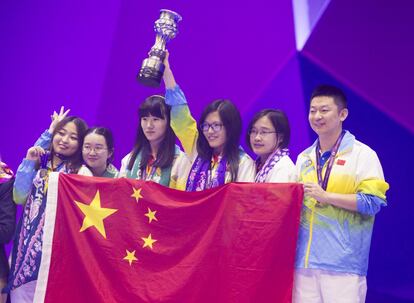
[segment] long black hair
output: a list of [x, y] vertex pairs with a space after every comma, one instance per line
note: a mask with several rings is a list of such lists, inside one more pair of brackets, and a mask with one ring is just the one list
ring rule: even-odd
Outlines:
[[69, 116], [61, 120], [56, 126], [52, 134], [52, 143], [50, 147], [51, 152], [51, 156], [57, 156], [53, 148], [53, 139], [58, 132], [62, 130], [64, 126], [71, 122], [75, 124], [77, 131], [78, 145], [77, 149], [73, 155], [64, 160], [67, 161], [70, 168], [75, 174], [81, 166], [83, 161], [82, 158], [82, 148], [85, 135], [88, 128], [87, 124], [84, 120], [78, 117], [74, 116]]
[[199, 135], [197, 141], [197, 152], [200, 157], [206, 160], [211, 160], [213, 153], [213, 148], [211, 148], [200, 126], [205, 122], [206, 117], [211, 113], [217, 111], [226, 131], [226, 138], [223, 155], [226, 156], [229, 165], [232, 182], [237, 179], [239, 160], [239, 143], [242, 127], [242, 122], [240, 114], [237, 108], [230, 100], [223, 99], [219, 99], [209, 104], [204, 110], [199, 120], [198, 127]]
[[149, 142], [144, 133], [141, 123], [141, 119], [144, 117], [152, 116], [167, 120], [166, 132], [164, 138], [160, 144], [160, 148], [158, 149], [157, 158], [153, 165], [157, 167], [164, 168], [171, 166], [173, 162], [175, 154], [175, 143], [177, 138], [170, 125], [170, 115], [171, 107], [165, 103], [165, 97], [158, 95], [154, 95], [145, 99], [145, 100], [140, 106], [138, 110], [139, 121], [136, 138], [135, 145], [131, 153], [131, 157], [127, 167], [131, 171], [137, 156], [139, 152], [142, 154], [140, 164], [140, 169], [145, 169], [151, 156], [151, 147]]

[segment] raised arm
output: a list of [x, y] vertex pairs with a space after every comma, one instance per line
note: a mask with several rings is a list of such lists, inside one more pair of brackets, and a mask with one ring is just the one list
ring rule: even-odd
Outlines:
[[180, 141], [186, 153], [191, 157], [196, 150], [196, 145], [198, 134], [197, 124], [190, 111], [184, 94], [176, 82], [168, 61], [169, 56], [168, 51], [164, 63], [166, 67], [163, 76], [166, 89], [166, 103], [171, 106], [171, 119], [170, 123], [172, 128]]

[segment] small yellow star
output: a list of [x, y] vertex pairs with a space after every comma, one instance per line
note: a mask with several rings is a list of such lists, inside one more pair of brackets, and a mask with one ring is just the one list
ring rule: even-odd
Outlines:
[[131, 197], [135, 198], [137, 203], [138, 203], [138, 202], [140, 198], [144, 198], [143, 197], [141, 194], [141, 192], [142, 188], [136, 189], [133, 186], [133, 195], [132, 193]]
[[151, 211], [150, 207], [149, 209], [148, 207], [148, 212], [144, 215], [148, 217], [149, 223], [153, 222], [151, 221], [153, 220], [158, 221], [158, 220], [155, 215], [157, 211]]
[[127, 260], [128, 261], [130, 266], [131, 266], [133, 261], [137, 261], [138, 260], [135, 256], [135, 250], [131, 252], [130, 253], [127, 249], [126, 252], [127, 255], [123, 258], [123, 260]]
[[103, 220], [119, 210], [116, 209], [104, 208], [101, 207], [100, 194], [98, 190], [91, 203], [89, 205], [75, 201], [74, 201], [79, 208], [85, 216], [83, 222], [80, 232], [84, 231], [90, 227], [94, 226], [102, 236], [106, 239], [106, 234], [104, 225]]
[[152, 248], [153, 243], [154, 243], [158, 240], [152, 239], [152, 237], [150, 233], [149, 236], [146, 238], [140, 238], [144, 241], [143, 248], [148, 247], [150, 247], [152, 250], [153, 246]]

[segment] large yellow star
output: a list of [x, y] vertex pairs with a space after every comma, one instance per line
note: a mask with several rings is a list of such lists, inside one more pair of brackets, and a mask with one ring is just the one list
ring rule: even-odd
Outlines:
[[149, 223], [153, 222], [151, 221], [153, 220], [158, 221], [158, 220], [155, 215], [157, 211], [151, 211], [150, 207], [149, 209], [148, 207], [148, 212], [144, 215], [148, 217]]
[[138, 260], [135, 256], [135, 250], [131, 252], [130, 253], [127, 249], [126, 251], [127, 255], [123, 258], [123, 260], [127, 260], [128, 261], [130, 266], [131, 266], [133, 261], [137, 261]]
[[136, 189], [133, 186], [133, 195], [132, 193], [131, 197], [135, 198], [137, 203], [138, 203], [138, 202], [140, 198], [144, 198], [143, 197], [141, 194], [141, 192], [142, 188]]
[[85, 216], [83, 222], [80, 232], [84, 231], [90, 227], [94, 226], [102, 236], [106, 239], [106, 234], [103, 222], [103, 220], [117, 211], [117, 209], [103, 208], [101, 207], [100, 194], [98, 190], [90, 205], [85, 204], [75, 201], [76, 204], [80, 209]]
[[152, 248], [153, 243], [154, 243], [158, 240], [152, 239], [152, 237], [150, 233], [149, 236], [146, 238], [140, 238], [144, 241], [143, 248], [148, 247], [150, 247], [152, 250], [153, 246]]

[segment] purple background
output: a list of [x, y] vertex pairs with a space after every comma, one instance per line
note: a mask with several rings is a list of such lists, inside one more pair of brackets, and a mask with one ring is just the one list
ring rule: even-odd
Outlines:
[[[72, 109], [71, 113], [85, 119], [89, 125], [103, 125], [113, 129], [116, 142], [116, 164], [132, 148], [137, 122], [137, 106], [146, 96], [156, 93], [163, 94], [165, 90], [142, 87], [134, 78], [155, 37], [152, 27], [161, 7], [178, 11], [183, 17], [177, 38], [168, 45], [171, 55], [170, 61], [178, 82], [185, 93], [196, 118], [208, 102], [218, 98], [230, 98], [238, 105], [246, 125], [255, 112], [267, 106], [286, 110], [292, 126], [292, 159], [315, 139], [307, 121], [308, 99], [314, 86], [321, 83], [331, 83], [341, 86], [349, 96], [350, 116], [344, 126], [376, 150], [382, 162], [386, 178], [391, 186], [388, 196], [389, 206], [377, 216], [370, 257], [368, 302], [414, 302], [414, 266], [410, 257], [414, 248], [412, 216], [414, 209], [409, 192], [414, 165], [410, 155], [414, 147], [414, 116], [412, 90], [414, 64], [413, 17], [414, 10], [410, 1], [394, 1], [392, 5], [388, 1], [295, 0], [266, 1], [262, 0], [243, 3], [232, 1], [134, 1], [130, 0], [76, 1], [43, 1], [39, 3], [27, 1], [0, 1], [0, 111], [3, 127], [0, 143], [1, 158], [15, 170], [28, 149], [50, 122], [49, 115], [63, 105]], [[297, 51], [295, 35], [295, 31], [309, 27], [306, 44]], [[305, 15], [297, 13], [300, 8]]]

